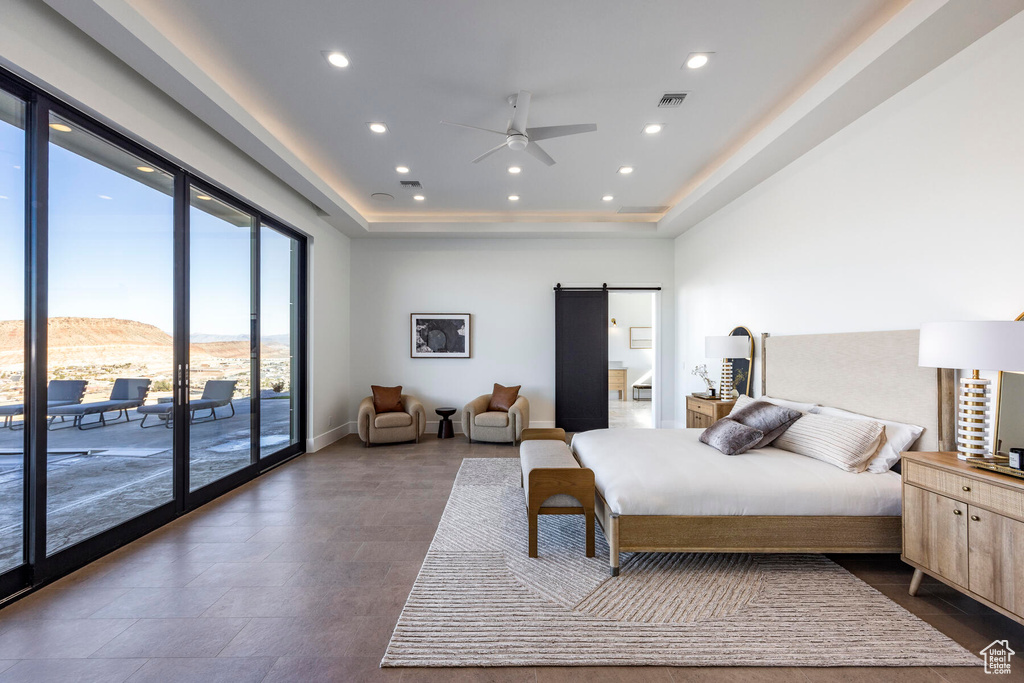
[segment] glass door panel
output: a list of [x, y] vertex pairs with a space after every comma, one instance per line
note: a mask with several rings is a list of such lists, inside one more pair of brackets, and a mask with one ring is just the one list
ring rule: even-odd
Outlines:
[[298, 268], [301, 245], [298, 241], [270, 227], [262, 226], [260, 248], [260, 334], [261, 338], [260, 371], [260, 457], [266, 457], [298, 442], [298, 379], [299, 365], [297, 361], [299, 289], [299, 275]]
[[51, 114], [49, 151], [48, 318], [47, 555], [54, 553], [140, 515], [173, 499], [172, 432], [166, 427], [173, 376], [173, 176], [69, 120]]
[[24, 441], [24, 379], [25, 375], [24, 340], [25, 303], [24, 294], [25, 270], [25, 127], [26, 107], [22, 100], [0, 91], [0, 292], [4, 292], [0, 299], [0, 574], [24, 563], [24, 480], [25, 464]]
[[190, 353], [190, 429], [189, 483], [193, 491], [252, 464], [251, 409], [253, 362], [252, 328], [253, 324], [252, 259], [256, 221], [253, 217], [193, 187], [190, 194], [189, 234], [190, 246]]

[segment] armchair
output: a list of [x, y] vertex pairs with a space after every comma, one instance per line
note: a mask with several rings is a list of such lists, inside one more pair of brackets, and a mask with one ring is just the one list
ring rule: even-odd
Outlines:
[[462, 414], [462, 427], [464, 433], [470, 441], [479, 441], [497, 443], [511, 442], [513, 446], [521, 439], [523, 429], [529, 427], [529, 401], [521, 394], [507, 411], [488, 411], [491, 393], [475, 398], [464, 407]]
[[418, 443], [426, 428], [426, 412], [421, 402], [413, 396], [402, 394], [401, 399], [404, 412], [375, 413], [372, 395], [362, 400], [359, 407], [357, 427], [360, 440], [368, 447], [372, 444], [381, 444], [414, 441]]

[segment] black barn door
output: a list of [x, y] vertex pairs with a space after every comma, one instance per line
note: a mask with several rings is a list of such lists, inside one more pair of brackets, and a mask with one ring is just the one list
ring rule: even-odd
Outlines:
[[570, 432], [608, 428], [608, 303], [607, 290], [556, 290], [556, 425]]

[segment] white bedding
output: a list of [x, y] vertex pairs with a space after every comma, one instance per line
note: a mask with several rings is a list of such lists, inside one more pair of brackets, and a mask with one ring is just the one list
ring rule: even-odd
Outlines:
[[897, 473], [849, 473], [827, 463], [769, 446], [730, 457], [698, 441], [702, 429], [613, 429], [576, 433], [571, 446], [582, 464], [594, 471], [597, 486], [613, 512], [625, 515], [723, 515], [864, 516], [898, 516], [901, 512], [901, 479]]

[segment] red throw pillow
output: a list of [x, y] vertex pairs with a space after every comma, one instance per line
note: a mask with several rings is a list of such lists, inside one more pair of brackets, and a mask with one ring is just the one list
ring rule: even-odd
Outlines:
[[521, 385], [510, 387], [505, 387], [495, 382], [488, 408], [488, 412], [508, 412], [517, 399]]
[[404, 408], [401, 400], [402, 386], [390, 387], [384, 387], [373, 385], [371, 389], [373, 396], [373, 404], [376, 413], [399, 412], [404, 412]]

